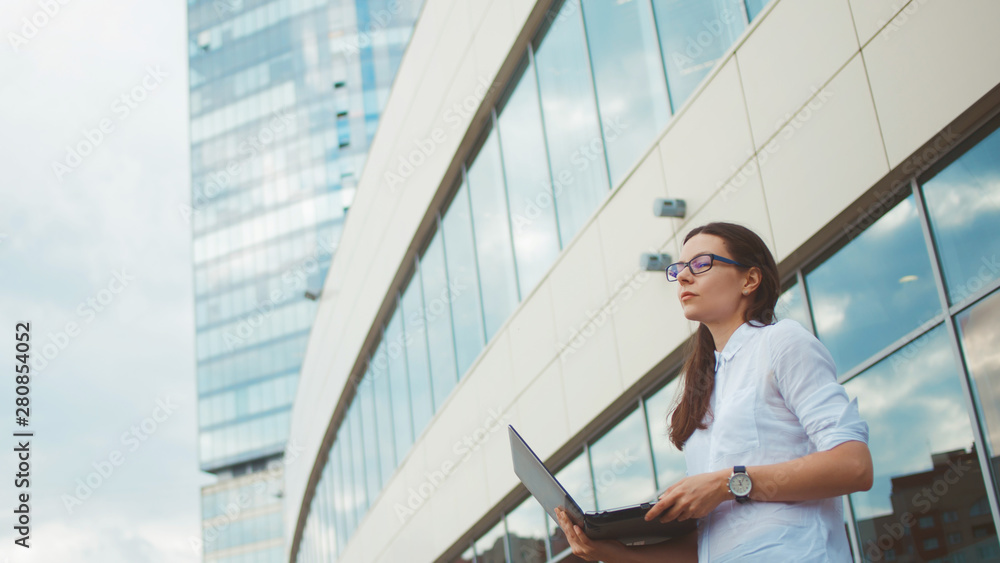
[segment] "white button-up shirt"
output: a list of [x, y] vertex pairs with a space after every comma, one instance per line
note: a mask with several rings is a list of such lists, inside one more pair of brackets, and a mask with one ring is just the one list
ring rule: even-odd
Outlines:
[[[732, 335], [721, 353], [716, 352], [716, 378], [706, 430], [696, 430], [684, 445], [688, 475], [742, 466], [768, 465], [795, 459], [816, 451], [825, 451], [847, 441], [868, 442], [868, 425], [860, 418], [856, 400], [850, 400], [842, 386], [836, 382], [836, 369], [828, 350], [810, 333], [793, 320], [783, 320], [768, 326], [744, 323]], [[742, 504], [727, 500], [698, 522], [700, 562], [762, 561], [848, 562], [852, 561], [843, 518], [843, 496], [812, 501], [794, 502], [752, 501]], [[768, 483], [753, 482], [754, 489], [767, 491]]]

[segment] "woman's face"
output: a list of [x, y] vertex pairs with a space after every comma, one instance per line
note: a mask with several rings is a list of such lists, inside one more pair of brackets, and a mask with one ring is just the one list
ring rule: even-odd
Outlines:
[[[686, 318], [690, 320], [710, 324], [730, 321], [737, 316], [741, 321], [744, 296], [742, 292], [747, 278], [747, 269], [715, 260], [713, 265], [709, 270], [696, 275], [691, 272], [690, 268], [684, 268], [677, 279], [677, 295]], [[689, 262], [696, 256], [703, 254], [714, 254], [731, 259], [736, 259], [727, 251], [723, 238], [713, 235], [700, 233], [692, 237], [684, 244], [679, 262]]]

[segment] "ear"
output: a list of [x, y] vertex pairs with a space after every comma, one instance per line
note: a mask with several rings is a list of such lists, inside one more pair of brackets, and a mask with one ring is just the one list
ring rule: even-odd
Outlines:
[[743, 284], [741, 290], [748, 295], [757, 290], [762, 281], [762, 273], [760, 269], [756, 267], [751, 267], [745, 275]]

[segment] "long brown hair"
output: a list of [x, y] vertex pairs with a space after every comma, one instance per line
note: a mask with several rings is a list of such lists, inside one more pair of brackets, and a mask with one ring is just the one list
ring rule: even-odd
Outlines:
[[[707, 428], [706, 419], [715, 382], [715, 345], [713, 337], [706, 325], [700, 323], [696, 333], [689, 343], [688, 353], [684, 368], [683, 394], [670, 419], [670, 440], [680, 450], [695, 430]], [[744, 322], [755, 321], [765, 325], [774, 323], [774, 312], [780, 289], [776, 264], [773, 256], [762, 239], [750, 229], [736, 224], [720, 222], [713, 222], [693, 229], [686, 235], [684, 242], [699, 234], [715, 235], [723, 239], [726, 249], [733, 260], [760, 269], [761, 281], [758, 287], [752, 294], [752, 301], [744, 314]]]

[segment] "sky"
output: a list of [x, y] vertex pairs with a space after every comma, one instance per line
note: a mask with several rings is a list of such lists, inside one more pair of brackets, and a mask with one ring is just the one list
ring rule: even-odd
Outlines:
[[[0, 12], [0, 164], [0, 366], [6, 375], [0, 378], [0, 556], [3, 562], [180, 562], [201, 560], [191, 543], [200, 533], [199, 488], [215, 478], [198, 470], [190, 225], [181, 209], [189, 202], [188, 87], [185, 2], [130, 2], [122, 0], [8, 0]], [[28, 426], [16, 425], [15, 335], [29, 322], [30, 365]], [[28, 492], [29, 549], [15, 544], [14, 513], [22, 493]], [[29, 431], [28, 488], [16, 488], [18, 431]]]

